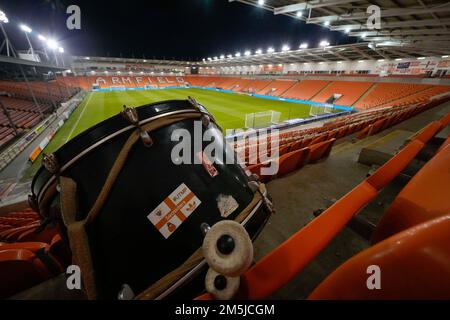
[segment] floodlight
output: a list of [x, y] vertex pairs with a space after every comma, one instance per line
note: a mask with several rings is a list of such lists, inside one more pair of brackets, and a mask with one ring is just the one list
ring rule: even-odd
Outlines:
[[60, 47], [58, 47], [58, 52], [60, 53], [64, 53], [64, 48]]
[[273, 47], [269, 47], [267, 50], [267, 53], [274, 53], [275, 51]]
[[27, 33], [31, 33], [32, 31], [32, 29], [28, 26], [24, 24], [21, 24], [20, 27], [21, 30]]
[[259, 49], [254, 52], [257, 54], [262, 54], [262, 49]]
[[54, 50], [58, 48], [58, 45], [56, 41], [52, 39], [50, 39], [47, 41], [47, 45], [50, 49]]
[[265, 2], [264, 0], [258, 0], [258, 5], [262, 6], [266, 3]]
[[302, 11], [298, 11], [296, 14], [297, 17], [302, 17], [303, 13]]
[[240, 57], [241, 55], [240, 51], [239, 53], [238, 51], [235, 55], [236, 57]]
[[5, 24], [9, 22], [9, 21], [6, 15], [3, 11], [0, 10], [0, 23], [5, 23]]
[[308, 48], [308, 43], [303, 43], [300, 45], [300, 49], [304, 49]]
[[251, 55], [251, 51], [247, 50], [248, 51], [245, 51], [244, 55], [246, 56], [250, 56]]
[[44, 36], [40, 34], [39, 33], [38, 38], [39, 40], [43, 41], [47, 41], [47, 38]]
[[324, 40], [322, 40], [319, 44], [319, 46], [324, 47], [331, 45], [330, 44], [328, 41]]
[[282, 46], [282, 51], [285, 52], [289, 51], [290, 49], [289, 45], [286, 44]]
[[324, 24], [325, 26], [329, 26], [330, 25], [330, 21], [325, 21]]

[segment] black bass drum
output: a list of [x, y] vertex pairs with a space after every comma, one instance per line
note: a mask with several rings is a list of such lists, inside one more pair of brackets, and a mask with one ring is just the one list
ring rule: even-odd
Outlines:
[[[30, 203], [45, 219], [58, 221], [62, 226], [63, 236], [70, 244], [73, 262], [80, 267], [84, 291], [90, 299], [116, 299], [124, 294], [125, 289], [142, 299], [183, 298], [194, 298], [201, 289], [198, 285], [205, 262], [202, 255], [201, 248], [206, 228], [224, 219], [237, 221], [245, 227], [253, 240], [270, 217], [271, 208], [264, 186], [251, 179], [237, 162], [229, 164], [225, 159], [235, 159], [234, 151], [227, 144], [218, 125], [206, 109], [194, 99], [158, 102], [133, 109], [125, 108], [123, 112], [98, 124], [74, 138], [53, 154], [44, 155], [43, 165], [33, 179]], [[177, 156], [187, 159], [183, 152], [174, 153], [181, 140], [171, 139], [173, 132], [182, 132], [185, 139], [188, 132], [192, 136], [190, 163], [179, 164]], [[211, 159], [206, 154], [206, 148], [212, 143], [198, 138], [199, 127], [204, 133], [207, 129], [216, 145], [224, 149], [222, 159]]]

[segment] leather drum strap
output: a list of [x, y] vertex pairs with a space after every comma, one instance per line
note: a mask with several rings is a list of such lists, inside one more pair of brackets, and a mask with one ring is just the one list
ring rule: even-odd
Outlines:
[[[140, 139], [139, 130], [134, 130], [121, 150], [113, 165], [95, 202], [85, 219], [76, 222], [76, 182], [70, 178], [62, 176], [59, 177], [60, 191], [60, 199], [62, 219], [66, 227], [72, 253], [72, 261], [80, 267], [83, 283], [88, 299], [96, 299], [97, 295], [94, 272], [92, 261], [92, 257], [85, 228], [88, 224], [95, 220], [108, 197], [109, 193], [125, 163], [129, 153], [134, 144]], [[151, 122], [142, 126], [141, 129], [147, 131], [152, 131], [186, 119], [200, 118], [199, 113], [185, 113], [187, 114], [168, 116], [156, 121]], [[49, 188], [50, 192], [54, 194], [57, 190], [56, 185]], [[52, 199], [52, 194], [46, 194], [44, 199]]]

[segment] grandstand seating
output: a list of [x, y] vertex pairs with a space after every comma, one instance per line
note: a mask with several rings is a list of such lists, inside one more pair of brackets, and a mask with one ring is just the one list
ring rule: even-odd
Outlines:
[[[438, 299], [449, 298], [450, 273], [448, 244], [450, 240], [448, 231], [450, 222], [448, 192], [450, 185], [448, 166], [450, 158], [450, 147], [444, 143], [431, 160], [426, 163], [397, 197], [373, 233], [372, 241], [378, 244], [361, 252], [336, 270], [310, 295], [309, 299], [390, 299], [416, 298]], [[264, 299], [273, 294], [303, 270], [330, 242], [362, 208], [374, 200], [379, 192], [394, 180], [416, 157], [425, 146], [436, 134], [450, 123], [450, 113], [437, 121], [433, 122], [416, 134], [408, 144], [375, 172], [313, 220], [249, 269], [241, 278], [245, 292], [239, 292], [241, 298], [254, 299]], [[387, 276], [393, 284], [387, 285], [391, 290], [367, 290], [366, 282], [367, 276], [366, 270], [369, 265], [385, 266], [390, 270]], [[285, 157], [287, 172], [295, 169], [298, 156], [293, 154]], [[410, 284], [411, 276], [422, 285], [412, 289]], [[202, 295], [198, 299], [209, 299], [210, 295]], [[344, 284], [347, 289], [342, 291]]]
[[392, 83], [378, 83], [368, 96], [363, 99], [357, 103], [356, 107], [360, 109], [369, 109], [375, 107], [382, 106], [393, 102], [397, 100], [414, 94], [420, 91], [427, 89], [431, 87], [430, 85], [416, 84]]
[[14, 212], [10, 213], [5, 216], [0, 216], [0, 284], [0, 298], [6, 298], [14, 294], [55, 276], [63, 272], [64, 268], [70, 264], [70, 253], [63, 243], [56, 227], [41, 227], [39, 221], [39, 216], [29, 208], [21, 212]]
[[[11, 121], [8, 118], [4, 110], [0, 110], [0, 148], [15, 138], [16, 134], [14, 127], [17, 129], [17, 133], [20, 133], [25, 129], [31, 128], [40, 122], [47, 114], [51, 113], [58, 104], [69, 99], [73, 95], [79, 91], [81, 78], [75, 77], [63, 77], [46, 83], [42, 82], [32, 81], [28, 82], [0, 81], [0, 102], [8, 111]], [[38, 105], [37, 106], [34, 100], [35, 99]]]
[[327, 100], [335, 94], [341, 94], [343, 95], [332, 103], [334, 104], [347, 106], [351, 106], [374, 84], [371, 82], [357, 82], [339, 81], [335, 81], [313, 98], [313, 101], [325, 103], [327, 102]]
[[293, 86], [281, 96], [285, 98], [289, 98], [301, 100], [309, 100], [313, 97], [330, 83], [329, 81], [317, 80], [303, 80]]
[[258, 92], [260, 94], [271, 96], [280, 96], [295, 84], [297, 82], [290, 80], [276, 80], [272, 82], [267, 86]]

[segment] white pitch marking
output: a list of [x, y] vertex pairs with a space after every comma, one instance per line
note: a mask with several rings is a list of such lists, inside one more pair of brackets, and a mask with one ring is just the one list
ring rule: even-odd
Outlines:
[[93, 94], [92, 92], [91, 92], [88, 99], [85, 104], [82, 111], [79, 116], [76, 122], [72, 128], [72, 129], [69, 134], [65, 142], [66, 143], [67, 143], [72, 135], [76, 127], [77, 127], [80, 120], [86, 109], [86, 108], [90, 101]]

